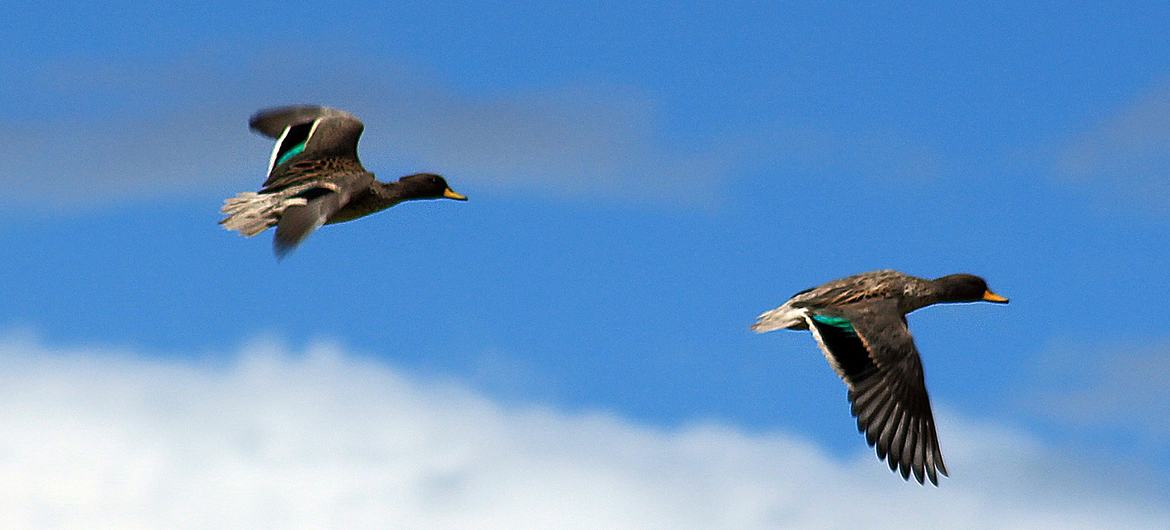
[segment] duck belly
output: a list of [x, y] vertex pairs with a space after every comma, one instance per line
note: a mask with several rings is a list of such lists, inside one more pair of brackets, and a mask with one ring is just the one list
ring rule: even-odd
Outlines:
[[375, 213], [393, 206], [401, 201], [388, 201], [371, 193], [366, 192], [354, 197], [341, 208], [328, 218], [325, 224], [333, 224], [345, 222], [360, 218]]

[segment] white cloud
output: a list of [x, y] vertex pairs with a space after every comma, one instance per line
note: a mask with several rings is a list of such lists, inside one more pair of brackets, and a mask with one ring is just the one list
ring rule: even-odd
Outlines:
[[1147, 209], [1153, 208], [1158, 212], [1165, 212], [1170, 201], [1170, 80], [1157, 85], [1114, 112], [1100, 123], [1077, 136], [1063, 149], [1057, 160], [1057, 171], [1072, 181], [1108, 188], [1113, 195], [1131, 199], [1129, 204]]
[[235, 528], [832, 528], [847, 527], [1166, 528], [1170, 515], [1163, 501], [1126, 497], [1125, 489], [1069, 470], [1073, 467], [1027, 436], [941, 416], [952, 477], [937, 488], [903, 483], [863, 450], [847, 461], [832, 458], [802, 438], [784, 433], [750, 434], [719, 424], [698, 424], [675, 430], [654, 429], [606, 414], [570, 414], [542, 407], [501, 405], [458, 384], [420, 378], [324, 345], [298, 355], [274, 344], [257, 343], [224, 360], [195, 362], [125, 351], [48, 347], [27, 339], [0, 340], [0, 426], [0, 527]]
[[304, 54], [296, 64], [276, 64], [256, 56], [232, 56], [230, 60], [193, 59], [164, 64], [113, 63], [47, 65], [39, 74], [20, 79], [0, 100], [15, 105], [31, 100], [16, 117], [0, 118], [0, 140], [15, 156], [0, 157], [0, 181], [12, 202], [45, 210], [190, 193], [230, 193], [259, 186], [268, 159], [269, 141], [246, 131], [247, 117], [260, 108], [293, 103], [317, 103], [344, 107], [367, 123], [360, 150], [365, 165], [386, 181], [420, 170], [444, 172], [459, 189], [494, 188], [573, 198], [701, 204], [715, 200], [728, 170], [726, 156], [710, 147], [690, 150], [671, 145], [662, 134], [653, 98], [627, 87], [570, 85], [534, 90], [510, 90], [491, 95], [464, 91], [419, 69], [381, 59], [317, 53]]

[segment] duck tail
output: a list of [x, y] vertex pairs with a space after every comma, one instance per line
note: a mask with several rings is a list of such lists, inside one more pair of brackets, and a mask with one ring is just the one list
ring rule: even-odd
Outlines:
[[226, 217], [218, 222], [228, 231], [238, 231], [242, 236], [250, 237], [258, 234], [278, 223], [281, 215], [286, 208], [298, 202], [303, 205], [305, 200], [300, 198], [293, 198], [281, 193], [269, 193], [243, 192], [224, 201], [221, 211]]
[[804, 316], [803, 310], [790, 307], [788, 303], [785, 304], [772, 310], [764, 312], [757, 317], [757, 321], [751, 326], [751, 330], [757, 333], [764, 333], [786, 328], [802, 329], [807, 326]]

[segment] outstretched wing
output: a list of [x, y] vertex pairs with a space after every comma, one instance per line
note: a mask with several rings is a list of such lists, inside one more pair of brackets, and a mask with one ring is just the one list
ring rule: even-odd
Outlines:
[[330, 171], [342, 171], [351, 170], [364, 171], [357, 156], [357, 144], [365, 127], [360, 120], [347, 112], [322, 106], [290, 106], [263, 110], [253, 115], [249, 121], [250, 129], [276, 140], [270, 159], [264, 190], [271, 191], [303, 183], [309, 178], [311, 173], [326, 174]]
[[912, 472], [919, 483], [923, 483], [924, 476], [937, 486], [938, 474], [947, 475], [938, 442], [920, 357], [904, 319], [894, 300], [880, 300], [831, 309], [818, 309], [807, 313], [806, 317], [815, 338], [830, 364], [847, 385], [852, 414], [856, 417], [859, 431], [865, 434], [868, 444], [874, 447], [878, 456], [907, 480]]
[[279, 138], [288, 126], [311, 122], [319, 118], [332, 117], [344, 118], [360, 122], [354, 115], [339, 109], [316, 105], [294, 105], [290, 106], [276, 107], [261, 110], [252, 115], [249, 120], [249, 128], [272, 139]]

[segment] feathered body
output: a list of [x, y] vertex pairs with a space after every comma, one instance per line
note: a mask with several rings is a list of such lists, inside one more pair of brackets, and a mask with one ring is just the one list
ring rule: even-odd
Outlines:
[[778, 308], [760, 314], [752, 328], [757, 334], [781, 329], [810, 330], [827, 361], [847, 386], [852, 414], [856, 417], [859, 430], [881, 458], [908, 480], [911, 472], [920, 484], [926, 479], [937, 486], [939, 474], [946, 475], [925, 383], [921, 360], [905, 320], [906, 313], [937, 303], [985, 301], [1006, 303], [1007, 299], [991, 292], [982, 278], [967, 274], [955, 274], [932, 280], [915, 277], [891, 270], [880, 270], [842, 278], [797, 293]]
[[830, 307], [847, 305], [870, 300], [892, 299], [897, 301], [899, 313], [904, 314], [938, 302], [939, 290], [932, 281], [904, 274], [894, 270], [878, 270], [831, 281], [814, 288], [807, 289], [794, 295], [781, 306], [760, 315], [752, 329], [760, 333], [782, 329], [808, 330], [806, 314], [809, 307]]
[[467, 200], [463, 196], [451, 190], [441, 176], [428, 173], [414, 174], [390, 183], [379, 182], [362, 165], [357, 155], [357, 143], [365, 126], [355, 116], [340, 110], [316, 106], [293, 106], [265, 110], [254, 115], [249, 121], [250, 129], [277, 140], [270, 157], [267, 178], [258, 192], [244, 192], [226, 200], [221, 210], [226, 216], [220, 223], [228, 230], [235, 230], [245, 236], [253, 236], [273, 226], [277, 227], [273, 245], [279, 256], [292, 250], [314, 230], [322, 225], [348, 221], [386, 209], [406, 200], [444, 198]]

